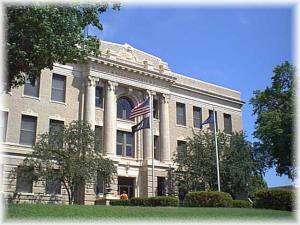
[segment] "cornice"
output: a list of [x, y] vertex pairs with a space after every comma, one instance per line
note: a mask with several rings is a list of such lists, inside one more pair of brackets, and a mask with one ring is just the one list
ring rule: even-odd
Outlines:
[[177, 78], [171, 75], [160, 73], [155, 71], [149, 70], [143, 68], [132, 64], [124, 63], [119, 61], [106, 58], [102, 57], [101, 56], [96, 58], [96, 57], [89, 56], [90, 61], [105, 65], [112, 67], [115, 67], [119, 69], [124, 70], [131, 72], [137, 73], [138, 74], [145, 75], [149, 77], [155, 78], [166, 81], [172, 85], [175, 83]]

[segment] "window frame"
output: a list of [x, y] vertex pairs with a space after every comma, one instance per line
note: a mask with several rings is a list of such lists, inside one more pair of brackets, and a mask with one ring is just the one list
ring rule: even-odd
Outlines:
[[[116, 155], [122, 157], [134, 158], [135, 156], [134, 139], [134, 135], [130, 132], [123, 131], [119, 130], [117, 130], [116, 145]], [[129, 157], [127, 154], [127, 147], [131, 147], [131, 151], [132, 153]], [[118, 145], [121, 146], [122, 150], [122, 155], [118, 154]], [[132, 141], [132, 143], [130, 144], [128, 144], [128, 135], [131, 135]], [[122, 142], [119, 142], [118, 139], [118, 134], [121, 134], [122, 136]]]
[[[22, 172], [18, 171], [17, 173], [16, 188], [16, 192], [25, 193], [33, 193], [33, 180], [31, 176], [31, 179], [27, 179], [30, 177], [24, 177], [23, 178], [24, 174], [28, 173], [27, 174], [31, 172], [24, 172], [24, 171]], [[26, 186], [26, 188], [22, 188], [21, 184], [23, 184], [26, 183], [26, 185], [29, 185], [28, 192], [26, 189], [25, 191], [23, 190], [27, 188]], [[24, 180], [21, 180], [22, 179]]]
[[[193, 127], [199, 129], [201, 129], [202, 119], [202, 108], [197, 106], [193, 106]], [[195, 113], [198, 108], [200, 110], [197, 112], [200, 112], [200, 116], [198, 117], [196, 117]], [[199, 122], [199, 127], [196, 126], [196, 123]], [[197, 119], [198, 118], [199, 121], [196, 121]]]
[[159, 100], [157, 98], [153, 98], [153, 118], [158, 120], [159, 118]]
[[[1, 111], [3, 110], [0, 111], [1, 115], [0, 132], [2, 132], [0, 138], [0, 142], [4, 142], [2, 143], [6, 142], [7, 132], [8, 119], [9, 113], [8, 111]], [[2, 123], [3, 121], [3, 125], [2, 127]]]
[[[101, 86], [97, 85], [95, 88], [95, 106], [96, 108], [100, 108], [103, 109], [104, 101], [104, 88]], [[99, 96], [97, 96], [97, 88], [99, 91]]]
[[[231, 114], [223, 113], [224, 125], [224, 133], [229, 134], [231, 134], [233, 131], [232, 120], [232, 116]], [[226, 124], [226, 119], [228, 119], [229, 117], [229, 131], [228, 128], [226, 125], [227, 123]]]
[[[209, 110], [209, 116], [210, 116], [212, 112], [212, 115], [214, 111], [215, 112], [216, 124], [216, 130], [218, 133], [218, 116], [217, 118], [218, 114], [217, 111]], [[212, 122], [210, 122], [209, 124], [209, 128], [211, 132], [214, 132], [214, 126]], [[212, 121], [215, 119], [213, 117]]]
[[[52, 76], [51, 91], [51, 101], [61, 103], [66, 103], [66, 89], [67, 77], [64, 75], [53, 73]], [[57, 100], [58, 99], [53, 99], [54, 97], [53, 92], [54, 94], [54, 90], [57, 90], [62, 91], [62, 89], [54, 88], [53, 82], [56, 76], [57, 77], [63, 78], [64, 86], [63, 90], [64, 94], [63, 101]]]
[[[95, 125], [95, 152], [99, 153], [103, 153], [103, 127], [98, 125]], [[96, 130], [99, 129], [100, 129], [100, 136], [97, 136]], [[97, 146], [97, 142], [99, 142], [99, 145], [97, 149]]]
[[[20, 134], [19, 139], [19, 144], [28, 146], [32, 146], [34, 145], [36, 140], [37, 126], [37, 117], [35, 116], [28, 115], [22, 114], [21, 119], [20, 133], [18, 134]], [[34, 119], [34, 131], [22, 129], [23, 118], [27, 118], [25, 117], [29, 118]], [[32, 132], [33, 134], [33, 143], [30, 144], [22, 142], [22, 131], [25, 132]]]
[[179, 149], [183, 150], [183, 148], [179, 148], [180, 146], [179, 142], [180, 143], [182, 143], [185, 147], [184, 151], [181, 152], [182, 153], [182, 157], [186, 157], [187, 155], [187, 141], [181, 140], [177, 140], [176, 150], [179, 158], [180, 158], [179, 155], [180, 153], [179, 154]]
[[[40, 77], [38, 76], [35, 81], [35, 86], [31, 85], [30, 79], [29, 81], [26, 76], [25, 81], [23, 91], [23, 95], [26, 96], [35, 98], [39, 98], [40, 94]], [[36, 95], [32, 95], [28, 93], [24, 93], [26, 92], [26, 86], [27, 88], [30, 84], [30, 87], [28, 87], [32, 89], [36, 88]]]
[[[186, 119], [187, 121], [186, 112], [186, 105], [185, 103], [177, 102], [176, 103], [176, 124], [181, 126], [185, 126], [187, 125], [186, 121], [187, 123]], [[178, 112], [179, 114], [179, 110], [178, 108], [180, 107], [183, 106], [183, 115], [179, 115]], [[180, 117], [182, 117], [182, 124], [180, 121]]]
[[[59, 179], [55, 179], [56, 178], [49, 180], [50, 179], [46, 179], [45, 184], [45, 194], [52, 195], [61, 195], [62, 188], [61, 181]], [[49, 183], [50, 183], [52, 188], [53, 188], [54, 191], [52, 191], [54, 192], [48, 191], [52, 189], [49, 189]], [[54, 189], [53, 187], [55, 185]], [[56, 187], [57, 184], [58, 187]]]
[[154, 135], [153, 145], [154, 153], [154, 159], [158, 160], [159, 162], [160, 160], [160, 137], [158, 135]]
[[[117, 119], [130, 121], [134, 121], [134, 118], [130, 119], [129, 120], [130, 115], [130, 111], [134, 108], [134, 105], [130, 98], [129, 98], [125, 96], [120, 96], [117, 100]], [[129, 104], [131, 108], [127, 115], [124, 113], [127, 113], [126, 109], [122, 108], [122, 117], [119, 117], [119, 109], [120, 111], [119, 105], [119, 101], [122, 99], [126, 100]]]

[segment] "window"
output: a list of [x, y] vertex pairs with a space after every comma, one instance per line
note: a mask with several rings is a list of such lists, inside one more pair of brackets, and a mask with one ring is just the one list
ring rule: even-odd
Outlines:
[[55, 132], [56, 133], [62, 130], [64, 126], [64, 121], [62, 121], [50, 119], [49, 128], [49, 132], [52, 134], [54, 134], [53, 138], [51, 141], [52, 144], [57, 148], [62, 148], [63, 146], [63, 142], [60, 136], [59, 137], [57, 133], [55, 136]]
[[160, 156], [159, 141], [159, 136], [155, 135], [154, 136], [154, 159], [159, 160], [160, 160]]
[[200, 107], [195, 107], [194, 105], [193, 110], [193, 123], [195, 128], [199, 128], [199, 129], [201, 128], [202, 120], [202, 111]]
[[224, 132], [228, 134], [232, 133], [232, 120], [231, 115], [227, 114], [224, 113]]
[[125, 97], [120, 97], [117, 102], [117, 118], [123, 119], [125, 120], [129, 120], [130, 113], [133, 107], [133, 105], [129, 99]]
[[97, 177], [95, 191], [96, 195], [103, 194], [104, 194], [105, 190], [104, 189], [105, 185], [104, 184], [104, 180], [100, 173], [98, 171], [97, 173]]
[[53, 179], [47, 179], [46, 182], [45, 190], [46, 194], [56, 195], [57, 194], [61, 194], [61, 183], [59, 179], [54, 177]]
[[19, 144], [30, 145], [34, 145], [36, 137], [36, 130], [37, 118], [32, 116], [22, 115], [21, 127], [20, 134]]
[[96, 88], [95, 93], [95, 106], [101, 108], [103, 108], [103, 87], [98, 86], [94, 87]]
[[181, 159], [185, 158], [187, 154], [187, 146], [185, 141], [177, 140], [177, 150], [178, 158]]
[[[209, 125], [209, 129], [213, 132], [214, 132], [214, 123], [213, 110], [209, 110], [209, 116], [213, 117], [212, 118], [210, 121]], [[217, 115], [217, 111], [215, 111], [216, 125], [216, 129], [218, 132], [218, 124]]]
[[49, 128], [49, 132], [59, 132], [62, 128], [63, 130], [64, 122], [64, 121], [50, 119]]
[[65, 102], [65, 94], [66, 78], [67, 77], [63, 76], [57, 74], [53, 74], [52, 79], [52, 85], [51, 100], [59, 102]]
[[32, 172], [31, 170], [27, 172], [24, 171], [20, 172], [17, 173], [16, 193], [17, 192], [19, 192], [32, 193], [33, 181], [32, 176]]
[[24, 95], [36, 97], [39, 97], [39, 87], [40, 83], [39, 81], [39, 77], [37, 77], [36, 81], [35, 79], [35, 83], [33, 86], [30, 81], [31, 80], [25, 79], [24, 90]]
[[4, 142], [6, 141], [7, 125], [8, 116], [8, 112], [2, 111], [0, 111], [0, 142]]
[[158, 119], [159, 117], [159, 103], [158, 99], [153, 98], [153, 118]]
[[133, 137], [132, 133], [120, 131], [117, 131], [117, 152], [116, 154], [120, 156], [133, 157], [134, 157], [133, 142]]
[[176, 106], [176, 110], [177, 124], [180, 125], [184, 125], [185, 127], [186, 123], [186, 115], [185, 104], [182, 103], [178, 103], [177, 101]]
[[98, 126], [95, 126], [95, 151], [101, 153], [102, 151], [103, 140], [103, 136], [102, 127]]

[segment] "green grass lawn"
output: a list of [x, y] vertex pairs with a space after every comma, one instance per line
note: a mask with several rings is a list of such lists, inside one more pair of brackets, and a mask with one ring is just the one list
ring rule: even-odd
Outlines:
[[112, 220], [129, 219], [164, 219], [168, 220], [173, 219], [180, 220], [204, 220], [202, 219], [223, 220], [225, 219], [230, 220], [272, 220], [291, 221], [296, 220], [294, 212], [279, 211], [275, 210], [255, 209], [225, 208], [198, 208], [176, 207], [135, 207], [113, 206], [104, 206], [66, 205], [53, 205], [31, 204], [22, 204], [18, 205], [8, 205], [6, 208], [6, 220], [41, 219], [61, 219], [92, 220], [101, 220], [108, 219]]

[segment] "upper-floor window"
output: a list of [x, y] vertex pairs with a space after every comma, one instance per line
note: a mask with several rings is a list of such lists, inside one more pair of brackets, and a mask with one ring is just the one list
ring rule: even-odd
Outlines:
[[22, 115], [21, 127], [20, 134], [19, 144], [30, 145], [34, 145], [36, 137], [36, 133], [37, 117], [25, 115]]
[[229, 134], [232, 133], [232, 119], [230, 114], [228, 114], [224, 113], [224, 132]]
[[159, 136], [155, 135], [154, 136], [154, 159], [159, 160], [160, 160], [160, 153], [159, 140]]
[[154, 98], [153, 99], [153, 118], [158, 119], [159, 117], [159, 103], [158, 99]]
[[[214, 131], [214, 121], [213, 110], [209, 110], [209, 115], [211, 118], [209, 124], [209, 128], [213, 133]], [[218, 131], [218, 124], [217, 115], [217, 111], [215, 111], [216, 126], [216, 130]]]
[[4, 111], [0, 111], [0, 142], [4, 142], [6, 141], [7, 125], [8, 116], [8, 112]]
[[185, 104], [177, 102], [176, 105], [176, 112], [177, 124], [180, 125], [184, 125], [185, 127], [186, 123], [186, 113]]
[[178, 140], [177, 141], [177, 150], [178, 158], [181, 159], [185, 158], [187, 155], [187, 146], [186, 141]]
[[51, 100], [59, 102], [65, 102], [65, 97], [66, 81], [66, 77], [61, 75], [55, 74], [53, 74], [52, 79], [52, 85]]
[[117, 143], [116, 154], [120, 156], [133, 157], [134, 157], [133, 141], [133, 137], [132, 133], [128, 132], [121, 131], [117, 131]]
[[32, 193], [33, 182], [32, 175], [32, 171], [30, 171], [30, 170], [26, 172], [22, 170], [22, 172], [20, 171], [18, 171], [17, 175], [16, 188], [16, 192]]
[[132, 111], [133, 106], [132, 102], [126, 97], [120, 97], [117, 102], [117, 118], [123, 119], [125, 120], [129, 120], [131, 109]]
[[103, 134], [102, 127], [100, 126], [95, 126], [95, 150], [96, 152], [100, 152], [100, 153], [102, 152], [103, 144]]
[[199, 128], [199, 129], [201, 128], [202, 120], [202, 111], [200, 107], [195, 107], [194, 105], [193, 110], [193, 123], [195, 128]]
[[29, 79], [25, 79], [24, 90], [24, 95], [36, 97], [39, 97], [39, 90], [40, 80], [38, 76], [35, 81], [34, 85], [32, 85]]
[[99, 86], [96, 86], [95, 89], [95, 106], [101, 108], [103, 108], [103, 87]]

